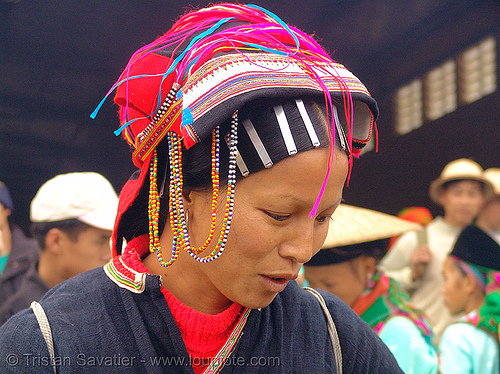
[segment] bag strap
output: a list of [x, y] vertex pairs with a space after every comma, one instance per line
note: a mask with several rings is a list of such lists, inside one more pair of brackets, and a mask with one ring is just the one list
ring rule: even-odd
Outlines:
[[51, 330], [50, 325], [44, 310], [40, 303], [33, 301], [30, 306], [33, 311], [36, 318], [45, 341], [48, 349], [50, 358], [54, 372], [56, 374], [57, 370], [55, 360], [55, 354]]
[[342, 374], [342, 356], [340, 343], [336, 327], [330, 313], [328, 309], [325, 301], [321, 294], [316, 290], [309, 287], [302, 287], [307, 291], [313, 295], [318, 300], [327, 320], [327, 326], [329, 335], [332, 343], [334, 354], [337, 372], [337, 374]]

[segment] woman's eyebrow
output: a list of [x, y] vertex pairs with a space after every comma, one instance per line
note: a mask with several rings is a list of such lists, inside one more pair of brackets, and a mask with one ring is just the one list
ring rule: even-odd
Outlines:
[[[304, 204], [308, 204], [309, 202], [297, 196], [292, 195], [288, 194], [280, 194], [276, 195], [276, 198], [285, 199], [290, 199], [297, 202]], [[337, 206], [343, 201], [343, 198], [341, 196], [335, 203], [330, 206], [325, 208], [324, 210]]]

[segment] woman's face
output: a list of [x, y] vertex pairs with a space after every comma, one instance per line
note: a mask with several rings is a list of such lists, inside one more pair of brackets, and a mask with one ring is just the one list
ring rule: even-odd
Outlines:
[[352, 307], [364, 290], [366, 285], [367, 275], [363, 270], [366, 266], [363, 266], [363, 257], [361, 256], [354, 259], [340, 263], [321, 266], [304, 266], [305, 277], [309, 283], [310, 287], [324, 290], [335, 295], [347, 304]]
[[[242, 179], [236, 184], [233, 217], [225, 249], [221, 257], [207, 264], [200, 264], [183, 253], [178, 260], [166, 273], [167, 289], [171, 271], [182, 276], [182, 289], [191, 291], [190, 306], [202, 312], [215, 313], [224, 309], [233, 301], [249, 308], [261, 308], [270, 304], [276, 295], [284, 289], [289, 281], [297, 277], [302, 264], [310, 259], [320, 248], [326, 237], [330, 218], [341, 201], [343, 186], [346, 178], [348, 166], [346, 153], [338, 150], [334, 153], [330, 176], [315, 217], [309, 219], [309, 214], [317, 198], [326, 175], [329, 153], [328, 149], [319, 148], [294, 155], [278, 163], [271, 168], [260, 171]], [[192, 192], [185, 203], [189, 216], [189, 233], [193, 247], [201, 245], [207, 237], [210, 225], [211, 193]], [[217, 223], [219, 228], [222, 214], [218, 212]], [[167, 249], [171, 242], [167, 241], [161, 244]], [[210, 253], [213, 245], [202, 254]], [[215, 242], [220, 231], [216, 229]], [[174, 277], [170, 277], [170, 281], [177, 282]]]
[[455, 315], [462, 313], [465, 309], [468, 295], [465, 288], [465, 277], [455, 264], [452, 258], [449, 257], [445, 260], [443, 268], [444, 284], [441, 290], [444, 302], [450, 313], [450, 314]]

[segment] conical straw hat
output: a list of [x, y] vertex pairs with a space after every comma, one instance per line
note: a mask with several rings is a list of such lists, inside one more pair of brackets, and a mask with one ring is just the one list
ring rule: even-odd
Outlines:
[[376, 211], [345, 204], [341, 204], [334, 213], [333, 219], [330, 223], [329, 230], [327, 237], [322, 248], [324, 249], [356, 244], [392, 237], [411, 231], [418, 231], [422, 230], [422, 226], [417, 223], [408, 221], [391, 215]]

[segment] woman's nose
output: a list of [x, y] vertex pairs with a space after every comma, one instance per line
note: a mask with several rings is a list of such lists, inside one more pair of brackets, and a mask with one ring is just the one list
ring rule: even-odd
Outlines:
[[279, 252], [281, 257], [288, 258], [300, 263], [304, 263], [310, 260], [313, 254], [314, 240], [314, 230], [313, 225], [307, 225], [308, 227], [303, 227], [292, 230], [280, 245]]

